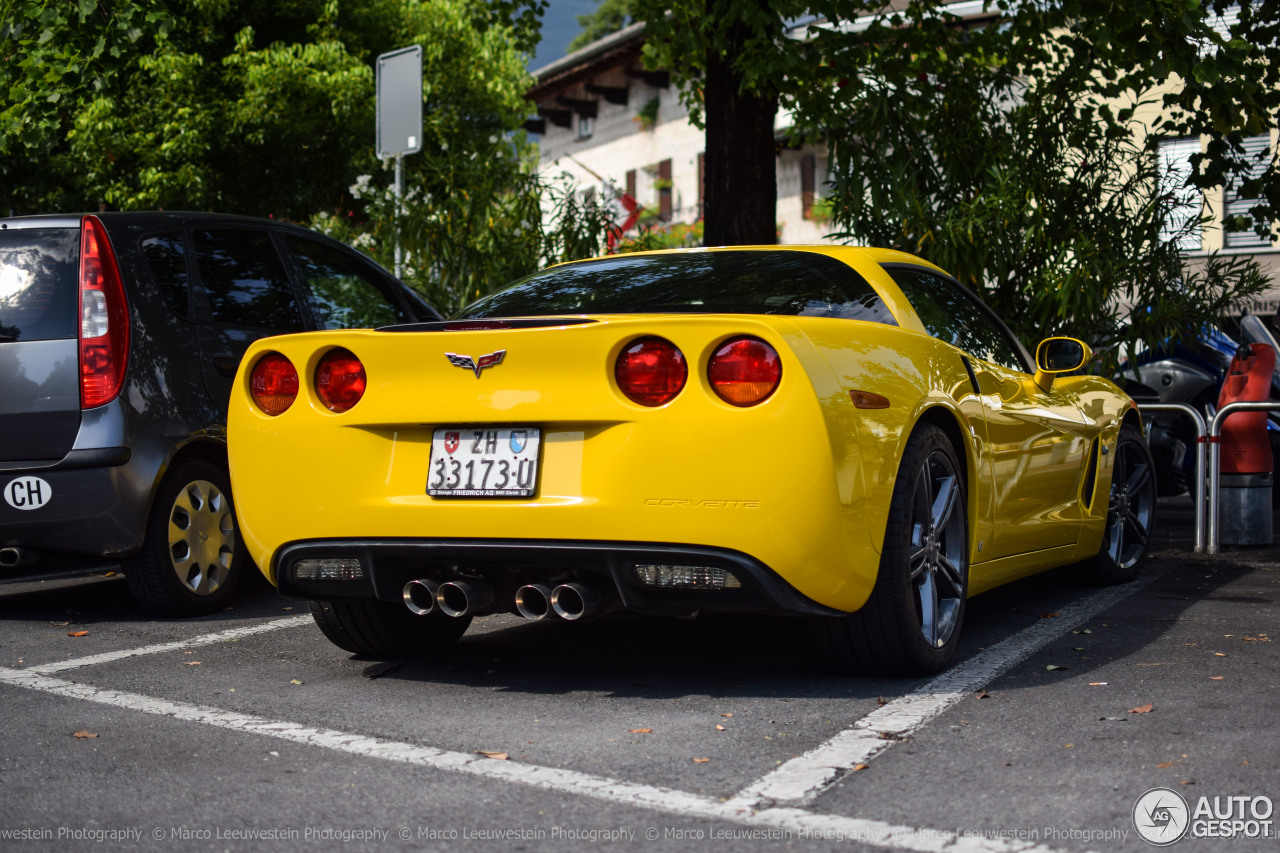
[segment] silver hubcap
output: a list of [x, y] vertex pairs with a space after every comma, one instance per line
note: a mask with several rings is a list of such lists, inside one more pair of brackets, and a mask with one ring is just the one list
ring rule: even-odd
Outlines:
[[1139, 560], [1146, 549], [1155, 498], [1155, 486], [1151, 471], [1144, 454], [1137, 451], [1126, 442], [1120, 442], [1117, 446], [1115, 465], [1112, 480], [1104, 549], [1113, 563], [1120, 568], [1129, 568]]
[[211, 595], [228, 579], [235, 547], [235, 530], [233, 514], [225, 497], [215, 485], [206, 480], [197, 480], [188, 484], [176, 497], [170, 513], [168, 532], [169, 550], [174, 571], [185, 588], [198, 595]]
[[956, 631], [967, 582], [967, 548], [964, 519], [965, 506], [960, 505], [959, 478], [949, 458], [939, 450], [930, 454], [917, 479], [913, 490], [910, 560], [910, 575], [919, 622], [924, 639], [931, 647], [942, 648]]

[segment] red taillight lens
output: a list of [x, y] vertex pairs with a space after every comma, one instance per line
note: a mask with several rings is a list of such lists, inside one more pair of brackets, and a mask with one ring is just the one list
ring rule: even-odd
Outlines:
[[250, 378], [250, 390], [254, 401], [263, 412], [273, 416], [281, 414], [289, 408], [297, 397], [299, 389], [299, 379], [297, 371], [289, 360], [279, 352], [270, 352], [259, 359], [253, 368]]
[[361, 362], [353, 353], [344, 348], [335, 348], [322, 357], [316, 368], [315, 375], [315, 386], [317, 395], [329, 410], [339, 413], [349, 410], [362, 398], [367, 383], [365, 371]]
[[727, 341], [717, 349], [710, 359], [708, 367], [708, 378], [716, 394], [724, 401], [736, 406], [751, 406], [764, 401], [777, 389], [781, 376], [781, 364], [777, 351], [763, 340], [750, 337], [741, 337]]
[[644, 406], [660, 406], [668, 402], [678, 395], [685, 385], [688, 373], [686, 360], [680, 350], [669, 341], [656, 337], [644, 337], [631, 342], [619, 355], [615, 365], [615, 377], [620, 388], [629, 399]]
[[97, 217], [89, 216], [82, 219], [80, 263], [80, 324], [79, 335], [82, 408], [88, 409], [103, 405], [116, 398], [122, 388], [127, 362], [129, 339], [128, 311], [117, 262], [101, 221]]

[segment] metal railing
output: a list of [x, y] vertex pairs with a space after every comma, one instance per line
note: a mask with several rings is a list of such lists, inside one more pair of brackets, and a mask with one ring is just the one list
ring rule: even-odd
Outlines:
[[[1196, 408], [1184, 403], [1153, 403], [1139, 405], [1140, 412], [1173, 412], [1182, 414], [1192, 419], [1196, 430], [1195, 478], [1191, 489], [1195, 512], [1195, 552], [1205, 551], [1206, 525], [1204, 474], [1206, 467], [1206, 453], [1207, 433], [1205, 419]], [[1216, 527], [1215, 523], [1211, 522], [1210, 527]]]
[[1237, 412], [1260, 411], [1280, 411], [1280, 401], [1233, 402], [1220, 409], [1212, 419], [1207, 440], [1209, 445], [1208, 462], [1209, 485], [1208, 492], [1208, 553], [1214, 554], [1219, 553], [1220, 459], [1221, 448], [1220, 441], [1221, 429], [1227, 417]]
[[[1176, 412], [1192, 418], [1197, 434], [1194, 482], [1192, 488], [1192, 496], [1195, 507], [1195, 552], [1220, 553], [1220, 458], [1221, 448], [1220, 439], [1222, 426], [1231, 414], [1252, 411], [1280, 411], [1280, 401], [1232, 402], [1215, 413], [1206, 430], [1206, 421], [1199, 411], [1187, 404], [1173, 403], [1139, 404], [1139, 412]], [[1206, 489], [1206, 474], [1209, 481]]]

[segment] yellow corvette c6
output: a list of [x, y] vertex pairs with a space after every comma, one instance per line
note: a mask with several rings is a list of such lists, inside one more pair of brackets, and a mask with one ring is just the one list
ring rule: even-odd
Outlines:
[[639, 253], [564, 264], [536, 273], [478, 301], [449, 321], [274, 337], [254, 343], [242, 362], [227, 419], [232, 482], [243, 538], [260, 568], [283, 592], [308, 599], [319, 627], [342, 649], [374, 656], [427, 654], [460, 637], [474, 615], [498, 612], [574, 620], [619, 610], [668, 615], [739, 611], [808, 617], [838, 665], [848, 670], [899, 673], [937, 671], [954, 657], [967, 597], [1031, 573], [1072, 562], [1100, 582], [1122, 582], [1138, 573], [1154, 518], [1155, 485], [1136, 407], [1105, 378], [1076, 374], [1092, 354], [1074, 338], [1048, 338], [1032, 357], [993, 313], [948, 274], [919, 258], [891, 251], [845, 247], [767, 247]]

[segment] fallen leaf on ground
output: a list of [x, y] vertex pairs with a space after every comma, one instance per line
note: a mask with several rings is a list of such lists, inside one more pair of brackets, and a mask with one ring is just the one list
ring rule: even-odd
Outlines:
[[867, 769], [868, 765], [864, 763], [860, 763], [855, 765], [852, 769], [854, 772], [859, 771]]
[[1068, 743], [1069, 744], [1064, 744], [1064, 748], [1074, 748], [1074, 744]]
[[1136, 714], [1151, 713], [1155, 708], [1152, 703], [1147, 703], [1149, 704], [1129, 709], [1127, 713]]
[[1213, 676], [1208, 678], [1210, 679], [1208, 680], [1222, 680], [1225, 678], [1222, 676]]
[[1045, 619], [1055, 618], [1059, 616], [1059, 612], [1048, 612], [1040, 615], [1040, 618]]
[[291, 606], [286, 606], [281, 609], [284, 611], [292, 611], [294, 608]]
[[1162, 763], [1157, 764], [1156, 766], [1162, 769], [1166, 769], [1172, 766], [1174, 762], [1170, 762]]
[[1222, 657], [1226, 657], [1227, 655], [1223, 653], [1214, 653], [1216, 657], [1217, 656]]
[[69, 621], [63, 621], [61, 622], [50, 622], [51, 626], [60, 627], [68, 626], [70, 624]]
[[980, 699], [984, 699], [989, 698], [989, 694], [987, 690], [983, 689], [983, 690], [978, 691], [976, 698]]
[[293, 684], [297, 684], [299, 685], [305, 683], [301, 680], [296, 679], [292, 679], [290, 683]]
[[192, 666], [200, 665], [203, 663], [200, 661], [193, 661], [195, 660], [191, 661], [185, 662], [185, 665]]
[[877, 706], [882, 707], [887, 704], [887, 700], [882, 696], [877, 698]]
[[721, 716], [725, 718], [731, 718], [735, 715], [731, 712], [727, 712], [729, 713], [723, 713], [719, 716]]
[[635, 729], [630, 729], [628, 732], [636, 734], [648, 734], [654, 731], [650, 728], [637, 728]]
[[509, 756], [507, 753], [501, 751], [491, 750], [476, 750], [476, 753], [490, 759], [499, 760], [508, 760]]
[[96, 738], [100, 736], [95, 733], [91, 733], [86, 730], [80, 730], [73, 733], [73, 736], [80, 739], [91, 738]]
[[726, 729], [725, 725], [718, 724], [714, 727], [719, 731], [725, 731]]
[[708, 763], [711, 759], [708, 757], [701, 757], [699, 758], [692, 758], [693, 762], [698, 763]]
[[1088, 684], [1090, 685], [1088, 686], [1106, 686], [1109, 684], [1106, 682], [1092, 682]]
[[1070, 668], [1069, 667], [1058, 665], [1047, 665], [1045, 670], [1050, 671], [1066, 670]]
[[88, 635], [90, 631], [84, 630], [81, 631], [69, 632], [67, 636], [75, 638], [83, 637]]

